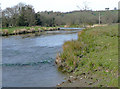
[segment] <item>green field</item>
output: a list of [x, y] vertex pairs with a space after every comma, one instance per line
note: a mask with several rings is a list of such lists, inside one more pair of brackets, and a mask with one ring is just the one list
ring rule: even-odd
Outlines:
[[78, 40], [68, 41], [64, 43], [63, 47], [63, 51], [59, 56], [59, 57], [62, 62], [62, 63], [59, 67], [62, 71], [70, 73], [74, 73], [79, 76], [80, 75], [83, 73], [87, 76], [89, 76], [89, 73], [93, 78], [93, 82], [97, 80], [99, 80], [99, 82], [92, 86], [118, 86], [118, 26], [117, 24], [115, 25], [110, 25], [103, 27], [98, 27], [85, 29], [82, 31], [78, 33]]

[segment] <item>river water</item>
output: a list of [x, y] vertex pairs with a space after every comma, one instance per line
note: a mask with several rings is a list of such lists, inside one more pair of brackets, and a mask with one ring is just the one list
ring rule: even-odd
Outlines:
[[57, 70], [57, 66], [54, 64], [57, 53], [58, 53], [62, 51], [62, 46], [65, 41], [72, 40], [73, 38], [73, 40], [77, 39], [77, 32], [81, 30], [76, 30], [74, 31], [59, 31], [45, 32], [48, 33], [40, 36], [31, 36], [33, 37], [24, 38], [21, 36], [11, 36], [7, 38], [3, 37], [2, 42], [2, 49], [3, 47], [2, 56], [2, 86], [5, 87], [51, 87], [55, 86], [63, 81], [66, 75], [62, 73]]

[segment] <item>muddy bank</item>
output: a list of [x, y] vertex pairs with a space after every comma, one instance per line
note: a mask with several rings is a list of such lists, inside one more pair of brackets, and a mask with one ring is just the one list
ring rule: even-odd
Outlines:
[[[87, 73], [83, 73], [80, 75], [75, 75], [74, 72], [70, 74], [69, 73], [69, 77], [66, 77], [64, 82], [61, 83], [56, 85], [58, 87], [94, 87], [101, 82], [101, 80], [98, 76], [98, 78], [96, 78], [96, 75], [92, 75], [92, 73], [89, 73], [85, 74]], [[104, 87], [104, 85], [100, 85], [100, 87]]]

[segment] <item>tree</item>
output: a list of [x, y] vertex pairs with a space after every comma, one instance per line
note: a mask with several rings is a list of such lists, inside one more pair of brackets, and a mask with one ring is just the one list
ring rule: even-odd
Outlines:
[[[114, 15], [111, 11], [106, 11], [104, 16], [100, 17], [103, 19], [101, 19], [102, 23], [106, 24], [110, 24], [114, 22], [115, 20], [115, 16], [114, 18], [115, 13]], [[116, 17], [117, 19], [117, 16]]]
[[26, 5], [23, 3], [19, 3], [19, 4], [15, 6], [10, 8], [6, 8], [3, 12], [3, 18], [4, 22], [3, 20], [3, 26], [31, 26], [35, 25], [35, 12], [32, 6], [30, 5]]
[[32, 6], [31, 5], [27, 5], [26, 8], [25, 14], [26, 18], [26, 22], [28, 26], [32, 26], [35, 25], [35, 12]]

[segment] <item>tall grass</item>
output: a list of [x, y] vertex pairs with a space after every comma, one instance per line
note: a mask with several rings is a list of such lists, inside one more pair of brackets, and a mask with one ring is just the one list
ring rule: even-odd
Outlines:
[[104, 85], [105, 86], [118, 86], [118, 26], [116, 25], [111, 25], [104, 27], [100, 27], [85, 29], [82, 31], [78, 33], [78, 40], [68, 41], [64, 43], [63, 47], [63, 51], [60, 55], [60, 57], [64, 65], [60, 68], [63, 68], [61, 69], [67, 72], [72, 72], [74, 71], [76, 75], [79, 75], [83, 73], [87, 74], [90, 73], [94, 76], [95, 79], [99, 79], [100, 80], [99, 84], [95, 85], [96, 86]]
[[4, 28], [6, 27], [2, 28], [3, 34], [7, 29], [7, 33], [10, 34], [15, 32], [13, 31], [18, 31], [19, 33], [22, 29], [26, 29], [26, 31], [31, 30], [29, 29], [34, 29], [34, 31], [44, 30], [42, 31], [47, 30], [57, 30], [59, 28], [57, 27], [47, 27], [35, 26], [29, 27], [22, 26], [18, 27], [8, 27]]

